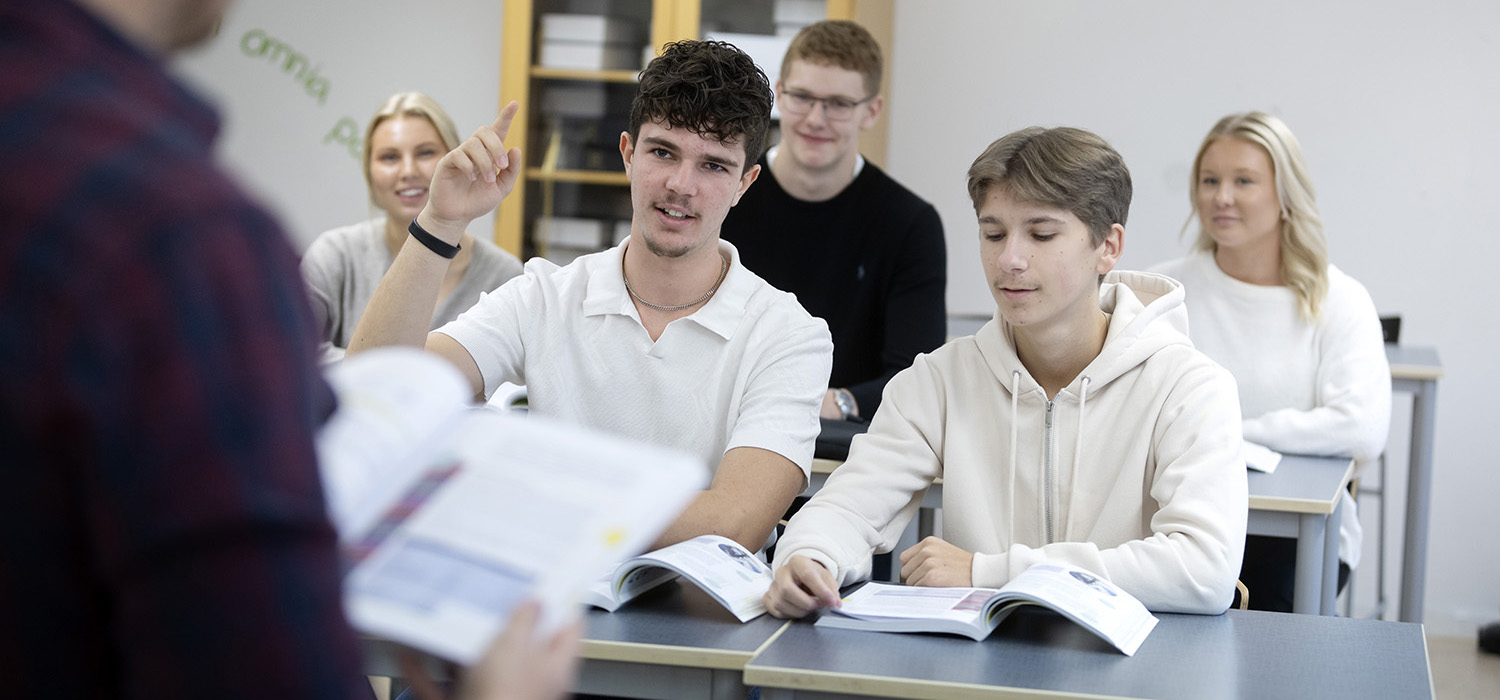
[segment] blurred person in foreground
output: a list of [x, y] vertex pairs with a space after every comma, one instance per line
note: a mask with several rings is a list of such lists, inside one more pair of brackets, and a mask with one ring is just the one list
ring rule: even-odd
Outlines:
[[[164, 72], [166, 57], [213, 35], [228, 2], [219, 0], [5, 0], [0, 10], [0, 142], [10, 165], [0, 173], [0, 466], [18, 498], [0, 517], [0, 661], [8, 691], [22, 698], [359, 698], [373, 695], [361, 672], [360, 647], [342, 612], [335, 535], [326, 515], [312, 435], [333, 408], [333, 395], [317, 370], [315, 333], [294, 255], [278, 225], [211, 161], [217, 114]], [[578, 629], [568, 625], [550, 640], [533, 640], [534, 609], [524, 609], [458, 691], [466, 698], [556, 698], [571, 678]]]

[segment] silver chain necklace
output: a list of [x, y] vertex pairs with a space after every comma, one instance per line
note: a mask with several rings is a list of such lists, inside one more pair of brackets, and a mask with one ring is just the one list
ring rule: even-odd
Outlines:
[[626, 290], [633, 299], [653, 309], [664, 311], [674, 311], [686, 309], [703, 303], [710, 299], [720, 286], [727, 273], [727, 261], [721, 255], [721, 271], [717, 281], [701, 298], [689, 303], [671, 306], [665, 305], [659, 305], [646, 300], [637, 294], [631, 286], [627, 276], [623, 273], [623, 262], [622, 265], [622, 276]]

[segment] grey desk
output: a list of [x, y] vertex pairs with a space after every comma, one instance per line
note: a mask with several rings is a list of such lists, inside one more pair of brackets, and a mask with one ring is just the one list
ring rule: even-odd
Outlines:
[[1335, 613], [1339, 528], [1342, 494], [1353, 474], [1353, 463], [1351, 459], [1284, 455], [1275, 472], [1270, 474], [1248, 470], [1249, 506], [1247, 529], [1249, 534], [1294, 538], [1298, 541], [1293, 600], [1293, 612], [1331, 615]]
[[1391, 368], [1393, 391], [1410, 392], [1413, 396], [1412, 421], [1409, 452], [1399, 620], [1411, 622], [1422, 622], [1425, 587], [1425, 573], [1435, 417], [1437, 394], [1437, 381], [1443, 374], [1438, 354], [1434, 348], [1386, 344], [1386, 352]]
[[938, 700], [993, 698], [1140, 698], [1210, 700], [1221, 698], [1433, 698], [1433, 687], [1421, 625], [1344, 618], [1232, 610], [1223, 616], [1159, 615], [1160, 622], [1133, 657], [1124, 656], [1082, 628], [1058, 616], [1038, 612], [1013, 614], [984, 642], [941, 635], [893, 634], [821, 629], [806, 622], [792, 623], [744, 668], [745, 683], [760, 686], [765, 700], [899, 697]]
[[[1298, 542], [1294, 596], [1294, 612], [1334, 614], [1337, 584], [1338, 519], [1341, 512], [1340, 495], [1352, 476], [1352, 462], [1348, 459], [1286, 455], [1274, 474], [1248, 472], [1249, 504], [1248, 531], [1252, 534], [1296, 538]], [[933, 533], [932, 510], [942, 506], [942, 483], [939, 479], [924, 494], [916, 528], [917, 539]], [[841, 462], [817, 459], [813, 463], [809, 486], [803, 495], [811, 495], [821, 488]]]
[[742, 668], [783, 625], [783, 621], [765, 615], [743, 624], [699, 588], [690, 584], [670, 583], [635, 600], [612, 613], [591, 609], [587, 612], [579, 678], [575, 691], [582, 693], [666, 700], [690, 700], [744, 698], [746, 693], [742, 680]]

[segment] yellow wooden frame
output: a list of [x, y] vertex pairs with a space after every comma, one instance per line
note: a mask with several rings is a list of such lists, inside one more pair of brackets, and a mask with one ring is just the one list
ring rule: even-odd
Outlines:
[[[529, 141], [531, 89], [535, 77], [614, 82], [633, 82], [636, 78], [636, 71], [574, 71], [532, 66], [534, 5], [530, 0], [508, 0], [504, 3], [500, 76], [500, 108], [512, 100], [519, 102], [520, 110], [509, 131], [507, 143], [525, 148]], [[495, 220], [494, 241], [503, 249], [521, 256], [528, 186], [546, 179], [553, 181], [629, 186], [623, 174], [611, 172], [565, 171], [545, 172], [540, 168], [528, 168], [498, 211]], [[650, 41], [657, 47], [674, 40], [698, 37], [701, 25], [701, 0], [653, 0]], [[890, 32], [893, 0], [826, 0], [827, 16], [836, 19], [855, 19], [870, 28], [890, 56]], [[861, 135], [861, 152], [878, 164], [883, 164], [886, 147], [885, 127], [883, 121]]]

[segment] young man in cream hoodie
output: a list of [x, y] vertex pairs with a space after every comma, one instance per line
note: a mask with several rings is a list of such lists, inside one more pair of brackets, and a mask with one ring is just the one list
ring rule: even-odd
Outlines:
[[777, 549], [775, 582], [764, 600], [770, 613], [793, 618], [839, 603], [839, 587], [867, 578], [871, 552], [891, 550], [934, 478], [944, 478], [944, 539], [929, 537], [901, 554], [902, 578], [912, 585], [999, 587], [1035, 562], [1058, 561], [1084, 568], [1111, 580], [1157, 612], [1221, 613], [1231, 603], [1245, 538], [1247, 495], [1237, 394], [1232, 376], [1191, 347], [1181, 285], [1156, 274], [1112, 271], [1121, 253], [1131, 191], [1130, 175], [1118, 153], [1098, 136], [1079, 130], [1030, 128], [995, 141], [970, 167], [967, 185], [979, 219], [982, 261], [998, 314], [976, 334], [924, 355], [891, 381], [867, 435], [855, 439], [848, 459], [790, 523]]

